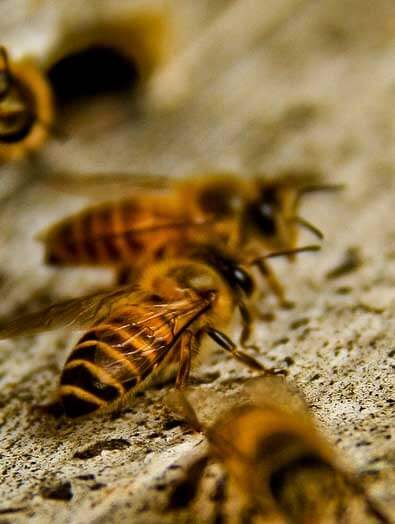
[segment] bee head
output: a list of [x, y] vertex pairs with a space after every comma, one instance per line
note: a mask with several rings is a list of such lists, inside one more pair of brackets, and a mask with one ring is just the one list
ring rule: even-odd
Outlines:
[[[245, 211], [246, 215], [245, 219], [247, 224], [264, 243], [277, 250], [292, 250], [296, 248], [299, 235], [299, 225], [313, 233], [317, 238], [322, 239], [322, 233], [311, 224], [297, 215], [300, 198], [300, 194], [298, 188], [281, 181], [266, 181], [262, 180], [257, 182], [257, 190], [256, 195], [248, 204]], [[288, 257], [293, 260], [293, 254]]]
[[255, 288], [254, 281], [248, 270], [241, 266], [238, 260], [230, 254], [222, 247], [203, 244], [204, 245], [193, 246], [190, 250], [191, 257], [196, 260], [200, 260], [209, 266], [213, 268], [236, 294], [240, 294], [249, 297], [253, 292]]

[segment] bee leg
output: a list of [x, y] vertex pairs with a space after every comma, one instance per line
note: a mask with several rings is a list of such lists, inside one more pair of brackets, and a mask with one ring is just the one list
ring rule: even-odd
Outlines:
[[180, 344], [179, 355], [180, 361], [176, 381], [176, 389], [182, 389], [186, 387], [188, 381], [191, 365], [192, 348], [193, 340], [193, 335], [190, 331], [186, 331], [181, 338]]
[[252, 321], [250, 312], [245, 303], [241, 301], [238, 305], [241, 317], [242, 323], [242, 329], [240, 337], [240, 342], [241, 346], [245, 349], [252, 349], [258, 353], [259, 349], [256, 345], [251, 344], [247, 344], [248, 341], [251, 335]]
[[235, 343], [228, 337], [223, 333], [211, 327], [206, 327], [205, 332], [221, 347], [232, 354], [234, 358], [235, 358], [249, 367], [257, 371], [260, 371], [266, 374], [276, 375], [281, 374], [285, 374], [284, 370], [277, 371], [272, 369], [267, 369], [255, 359], [244, 352], [238, 349]]
[[270, 266], [266, 260], [258, 260], [256, 264], [260, 273], [268, 282], [269, 286], [276, 296], [281, 307], [288, 309], [293, 308], [293, 303], [287, 300], [285, 296], [284, 288], [278, 279], [273, 270]]

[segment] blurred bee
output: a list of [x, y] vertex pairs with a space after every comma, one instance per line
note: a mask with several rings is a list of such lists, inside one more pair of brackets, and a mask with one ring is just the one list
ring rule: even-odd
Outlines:
[[[202, 424], [184, 393], [174, 392], [168, 395], [167, 404], [186, 419], [195, 430], [203, 431], [209, 443], [208, 456], [220, 461], [250, 515], [261, 516], [260, 522], [282, 522], [293, 524], [320, 523], [330, 524], [347, 523], [389, 523], [388, 519], [368, 496], [361, 485], [346, 470], [340, 463], [330, 445], [318, 431], [312, 418], [299, 396], [287, 386], [280, 377], [265, 377], [251, 380], [252, 385], [237, 393], [237, 405], [223, 411], [214, 423], [208, 426]], [[230, 401], [229, 397], [220, 399], [215, 396], [213, 406], [217, 407]], [[180, 491], [182, 483], [188, 481], [188, 472], [186, 478], [176, 485], [171, 496]], [[192, 463], [188, 469], [192, 469], [195, 477], [200, 479], [203, 475], [196, 473], [196, 464]], [[204, 468], [208, 462], [202, 456], [196, 461]], [[210, 396], [210, 392], [204, 391], [205, 402]]]
[[[310, 192], [338, 188], [318, 184], [313, 177], [293, 177], [284, 176], [277, 179], [267, 179], [263, 177], [248, 179], [233, 174], [219, 173], [172, 182], [164, 176], [136, 176], [135, 180], [125, 176], [91, 177], [87, 187], [104, 186], [111, 194], [116, 186], [127, 193], [133, 183], [142, 193], [118, 201], [94, 205], [66, 218], [53, 226], [38, 237], [44, 242], [46, 262], [53, 265], [106, 265], [121, 268], [119, 282], [125, 283], [133, 271], [137, 274], [151, 261], [163, 258], [177, 246], [202, 238], [228, 246], [235, 252], [241, 252], [246, 256], [258, 257], [274, 250], [290, 250], [289, 259], [293, 260], [298, 238], [298, 226], [306, 227], [321, 239], [322, 233], [296, 213], [302, 196]], [[282, 303], [286, 302], [283, 289], [266, 260], [262, 257], [256, 265]], [[63, 178], [59, 175], [55, 181], [56, 185], [84, 187], [87, 181], [67, 176]], [[154, 191], [155, 186], [162, 191]]]
[[39, 148], [47, 138], [51, 131], [54, 118], [54, 105], [52, 92], [45, 78], [38, 68], [30, 62], [26, 60], [16, 63], [11, 63], [8, 58], [8, 54], [5, 48], [0, 45], [0, 163], [17, 159]]
[[141, 275], [138, 286], [128, 286], [117, 289], [67, 301], [12, 321], [0, 330], [0, 338], [7, 338], [62, 327], [87, 328], [85, 334], [80, 338], [66, 362], [60, 380], [59, 396], [67, 415], [74, 417], [90, 413], [102, 408], [112, 408], [122, 405], [129, 394], [145, 384], [156, 372], [172, 363], [178, 364], [176, 383], [177, 388], [183, 388], [187, 383], [192, 360], [199, 352], [203, 338], [208, 337], [238, 360], [256, 371], [277, 373], [267, 370], [256, 360], [241, 350], [222, 330], [228, 328], [236, 307], [240, 311], [243, 324], [241, 339], [244, 345], [249, 337], [251, 322], [247, 303], [254, 293], [254, 282], [248, 271], [226, 252], [212, 245], [185, 246], [185, 257], [171, 258], [152, 264]]

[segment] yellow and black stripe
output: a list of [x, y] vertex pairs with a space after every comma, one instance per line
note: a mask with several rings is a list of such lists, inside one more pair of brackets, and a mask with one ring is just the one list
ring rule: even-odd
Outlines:
[[46, 240], [46, 262], [55, 265], [59, 265], [71, 263], [97, 265], [114, 264], [133, 261], [144, 251], [150, 250], [158, 241], [163, 242], [163, 233], [159, 232], [155, 234], [148, 230], [147, 234], [141, 231], [135, 232], [136, 223], [145, 218], [135, 202], [130, 199], [116, 203], [111, 203], [92, 208], [70, 217], [56, 226]]
[[130, 309], [125, 309], [120, 312], [116, 316], [86, 332], [74, 348], [65, 366], [61, 377], [60, 394], [66, 414], [72, 417], [81, 416], [118, 401], [147, 378], [166, 357], [174, 342], [174, 321], [162, 316], [150, 319], [150, 325], [139, 326], [138, 308], [134, 308], [132, 317]]

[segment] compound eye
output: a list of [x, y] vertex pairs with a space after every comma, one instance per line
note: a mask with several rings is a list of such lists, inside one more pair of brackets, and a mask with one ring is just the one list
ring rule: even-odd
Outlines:
[[253, 220], [260, 232], [266, 236], [273, 236], [276, 234], [275, 211], [273, 205], [263, 202], [259, 204], [252, 210]]
[[239, 267], [234, 269], [234, 274], [233, 274], [235, 282], [238, 286], [247, 296], [251, 295], [254, 289], [254, 283], [252, 279], [248, 273], [243, 269]]

